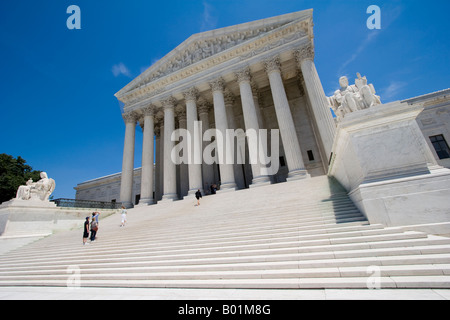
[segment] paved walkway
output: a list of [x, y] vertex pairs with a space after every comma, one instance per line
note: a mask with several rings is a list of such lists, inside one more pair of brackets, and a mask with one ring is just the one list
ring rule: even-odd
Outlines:
[[76, 288], [30, 287], [0, 287], [0, 300], [450, 300], [450, 289], [407, 289], [353, 290], [331, 289], [309, 290], [267, 290], [233, 289], [149, 289], [127, 288]]

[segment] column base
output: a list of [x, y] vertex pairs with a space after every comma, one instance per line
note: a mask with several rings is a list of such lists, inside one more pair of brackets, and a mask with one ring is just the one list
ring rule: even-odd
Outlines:
[[200, 188], [189, 190], [187, 195], [182, 198], [184, 199], [194, 197], [196, 192], [197, 192], [199, 189], [201, 193], [203, 197], [204, 195], [205, 197], [205, 193], [203, 189], [203, 188]]
[[202, 194], [203, 195], [205, 195], [205, 193], [203, 189], [204, 188], [195, 188], [197, 189], [193, 189], [189, 190], [187, 196], [195, 195], [195, 194], [199, 189], [200, 191]]
[[286, 180], [288, 181], [292, 181], [297, 180], [311, 178], [310, 173], [309, 175], [306, 169], [297, 169], [295, 170], [289, 171], [288, 176]]
[[176, 194], [166, 194], [162, 197], [161, 201], [158, 202], [162, 203], [167, 202], [172, 202], [178, 200], [178, 195]]
[[122, 202], [122, 206], [123, 206], [127, 209], [133, 208], [134, 206], [132, 202], [125, 201], [127, 202]]
[[232, 183], [225, 183], [220, 185], [220, 190], [217, 190], [217, 192], [224, 192], [231, 191], [235, 191], [237, 186], [236, 185], [233, 181]]
[[270, 185], [271, 183], [270, 178], [267, 176], [259, 176], [261, 177], [253, 178], [252, 182], [249, 186], [249, 188], [252, 188], [262, 186]]
[[155, 200], [150, 198], [148, 199], [140, 199], [138, 206], [137, 204], [138, 208], [140, 206], [145, 206], [155, 204]]

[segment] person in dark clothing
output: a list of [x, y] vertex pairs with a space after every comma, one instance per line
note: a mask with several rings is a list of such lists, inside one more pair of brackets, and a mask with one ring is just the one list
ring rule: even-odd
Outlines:
[[195, 196], [197, 199], [197, 206], [201, 205], [200, 204], [200, 201], [199, 201], [202, 196], [201, 192], [198, 188], [198, 190], [195, 194]]
[[84, 224], [83, 237], [83, 244], [84, 246], [87, 242], [88, 237], [89, 239], [89, 225], [90, 225], [89, 221], [89, 217], [86, 217], [86, 220]]

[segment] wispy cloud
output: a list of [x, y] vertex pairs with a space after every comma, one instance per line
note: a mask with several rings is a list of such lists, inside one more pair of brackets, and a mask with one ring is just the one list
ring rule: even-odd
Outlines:
[[342, 76], [347, 66], [360, 56], [359, 55], [366, 49], [366, 48], [369, 44], [373, 42], [380, 33], [379, 31], [371, 31], [362, 42], [358, 47], [354, 53], [342, 64], [338, 71], [338, 76]]
[[206, 31], [208, 31], [216, 28], [217, 24], [217, 16], [216, 18], [213, 14], [214, 7], [207, 2], [208, 1], [203, 1], [203, 5], [204, 9], [202, 16], [201, 23], [201, 32]]
[[398, 98], [398, 96], [407, 85], [407, 83], [402, 81], [391, 81], [389, 85], [385, 88], [381, 90], [381, 94], [380, 95], [383, 103], [389, 102], [394, 100]]
[[131, 78], [132, 76], [130, 71], [121, 61], [119, 64], [113, 65], [112, 70], [113, 75], [116, 77], [121, 76], [119, 75], [124, 75]]

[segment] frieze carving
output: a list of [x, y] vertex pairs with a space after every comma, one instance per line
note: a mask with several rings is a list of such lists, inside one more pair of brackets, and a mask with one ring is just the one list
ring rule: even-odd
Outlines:
[[282, 45], [302, 38], [307, 36], [307, 33], [302, 30], [303, 31], [298, 31], [291, 35], [282, 38], [276, 41], [271, 42], [263, 43], [264, 45], [257, 46], [248, 52], [240, 56], [240, 60], [245, 60], [262, 53], [281, 46]]

